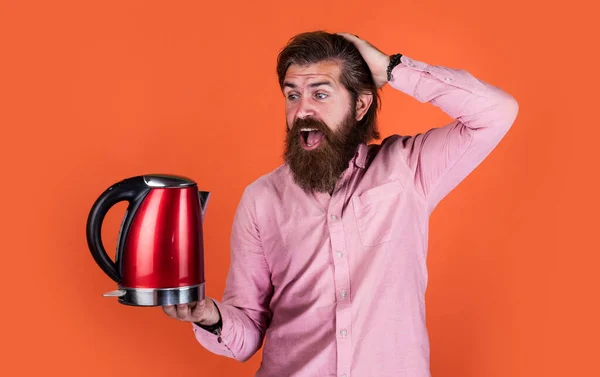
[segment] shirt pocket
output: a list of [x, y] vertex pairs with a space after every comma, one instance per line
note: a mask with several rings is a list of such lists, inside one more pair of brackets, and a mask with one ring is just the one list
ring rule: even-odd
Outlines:
[[374, 246], [391, 241], [399, 237], [396, 225], [398, 221], [397, 217], [401, 209], [401, 205], [404, 198], [404, 189], [399, 181], [395, 180], [369, 189], [352, 198], [353, 208], [359, 235], [363, 246]]

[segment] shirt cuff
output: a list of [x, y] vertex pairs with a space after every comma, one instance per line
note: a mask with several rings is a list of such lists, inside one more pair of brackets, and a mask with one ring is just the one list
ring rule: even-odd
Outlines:
[[[459, 88], [480, 95], [485, 95], [486, 85], [464, 70], [457, 70], [439, 66], [430, 65], [424, 62], [418, 61], [404, 55], [401, 58], [401, 63], [394, 67], [391, 74], [390, 86], [404, 93], [413, 97], [422, 103], [426, 102], [425, 95], [420, 95], [420, 93], [429, 93], [429, 87], [436, 86], [439, 89], [445, 85], [449, 87]], [[423, 90], [423, 86], [428, 87]]]

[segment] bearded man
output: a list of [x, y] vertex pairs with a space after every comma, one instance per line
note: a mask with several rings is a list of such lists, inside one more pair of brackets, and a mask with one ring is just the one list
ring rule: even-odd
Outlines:
[[[400, 54], [386, 55], [365, 40], [351, 34], [316, 31], [296, 35], [279, 54], [276, 71], [284, 97], [287, 129], [283, 165], [246, 186], [236, 212], [231, 237], [231, 263], [222, 300], [207, 298], [191, 305], [169, 306], [162, 308], [169, 317], [190, 322], [197, 341], [211, 352], [244, 362], [264, 346], [258, 377], [374, 376], [381, 377], [430, 377], [430, 352], [425, 313], [427, 270], [428, 218], [438, 203], [486, 158], [512, 126], [519, 108], [511, 95], [463, 71], [427, 64]], [[414, 136], [391, 135], [378, 144], [377, 113], [380, 101], [378, 90], [387, 84], [421, 102], [437, 106], [455, 121]]]

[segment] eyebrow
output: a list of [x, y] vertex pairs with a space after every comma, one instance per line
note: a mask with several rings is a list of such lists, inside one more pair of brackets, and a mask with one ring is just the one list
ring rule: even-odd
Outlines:
[[[313, 88], [321, 86], [329, 86], [333, 88], [333, 84], [329, 81], [320, 81], [316, 82], [309, 84], [309, 87]], [[297, 85], [294, 84], [286, 81], [285, 83], [284, 81], [284, 87], [289, 87], [293, 89], [297, 88]]]

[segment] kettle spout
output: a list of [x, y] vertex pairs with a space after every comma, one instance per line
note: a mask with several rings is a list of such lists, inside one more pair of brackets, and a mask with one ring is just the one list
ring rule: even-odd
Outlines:
[[204, 218], [208, 202], [210, 195], [211, 195], [210, 192], [203, 191], [199, 191], [198, 196], [199, 194], [200, 204], [201, 208], [202, 220], [204, 220]]
[[123, 297], [126, 293], [126, 291], [121, 289], [117, 289], [119, 290], [114, 290], [103, 294], [104, 297]]

